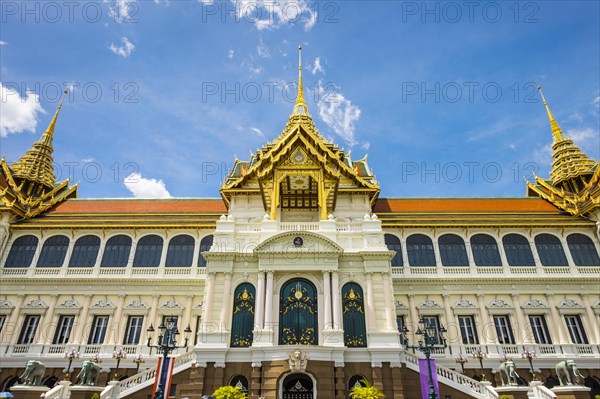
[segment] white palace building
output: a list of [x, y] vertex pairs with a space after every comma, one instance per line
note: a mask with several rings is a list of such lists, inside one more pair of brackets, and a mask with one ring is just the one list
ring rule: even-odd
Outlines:
[[[365, 380], [382, 390], [388, 399], [421, 399], [419, 365], [418, 330], [425, 327], [431, 336], [441, 399], [551, 397], [548, 389], [559, 385], [554, 365], [565, 360], [574, 360], [586, 387], [584, 398], [600, 394], [600, 166], [563, 133], [544, 100], [552, 131], [539, 133], [554, 144], [551, 176], [527, 183], [527, 196], [520, 198], [379, 198], [380, 187], [366, 159], [356, 160], [318, 133], [304, 101], [300, 66], [298, 99], [282, 133], [246, 161], [238, 160], [220, 188], [221, 198], [148, 200], [132, 199], [80, 199], [69, 181], [57, 182], [53, 170], [53, 142], [60, 106], [42, 137], [15, 163], [0, 163], [0, 389], [25, 398], [16, 388], [28, 360], [40, 360], [46, 367], [42, 383], [49, 388], [46, 398], [77, 398], [77, 375], [83, 361], [99, 355], [105, 372], [98, 378], [98, 397], [144, 399], [152, 395], [159, 354], [148, 347], [148, 328], [174, 323], [181, 333], [178, 344], [182, 346], [185, 327], [192, 329], [188, 347], [173, 350], [173, 376], [165, 397], [199, 399], [225, 384], [243, 387], [252, 399], [348, 399], [351, 388]], [[523, 395], [502, 395], [499, 367], [505, 356], [514, 361]], [[67, 376], [67, 350], [81, 353], [72, 363], [74, 372]], [[128, 355], [117, 363], [112, 353], [122, 350]], [[146, 361], [138, 365], [132, 360], [141, 353]], [[522, 352], [534, 354], [530, 362]], [[531, 385], [538, 380], [536, 395]]]

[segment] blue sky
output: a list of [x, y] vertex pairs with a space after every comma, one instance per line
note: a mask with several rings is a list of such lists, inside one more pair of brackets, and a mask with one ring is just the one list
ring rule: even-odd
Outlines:
[[600, 105], [600, 3], [592, 1], [489, 2], [331, 1], [312, 2], [308, 0], [250, 1], [111, 0], [77, 2], [2, 1], [0, 39], [2, 96], [0, 152], [10, 161], [16, 160], [45, 129], [57, 106], [59, 87], [71, 86], [55, 132], [55, 160], [59, 177], [80, 181], [79, 197], [216, 197], [222, 177], [232, 165], [234, 154], [242, 159], [280, 134], [292, 109], [297, 73], [297, 45], [303, 46], [305, 92], [310, 111], [320, 132], [359, 159], [366, 154], [386, 197], [524, 196], [526, 175], [548, 176], [551, 161], [549, 121], [534, 85], [539, 82], [562, 129], [594, 160], [600, 157], [599, 109]]

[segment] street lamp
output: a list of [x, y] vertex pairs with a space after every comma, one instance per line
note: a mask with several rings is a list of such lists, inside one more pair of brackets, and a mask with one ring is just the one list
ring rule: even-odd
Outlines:
[[533, 381], [536, 381], [536, 377], [532, 362], [532, 358], [536, 357], [536, 355], [535, 351], [531, 352], [528, 348], [524, 347], [523, 346], [524, 350], [521, 354], [521, 357], [528, 360], [530, 367]]
[[112, 358], [117, 360], [117, 362], [115, 374], [115, 380], [119, 379], [118, 378], [120, 362], [123, 359], [127, 357], [127, 353], [121, 348], [118, 349], [113, 352]]
[[141, 364], [145, 363], [145, 359], [143, 355], [144, 354], [135, 354], [133, 358], [133, 361], [136, 365], [136, 373], [134, 374], [138, 374], [140, 365]]
[[472, 354], [473, 358], [479, 360], [480, 368], [480, 372], [482, 377], [482, 381], [485, 381], [485, 375], [483, 372], [483, 359], [487, 357], [487, 356], [486, 352], [482, 351], [480, 347], [476, 349], [472, 352]]
[[78, 359], [80, 356], [80, 352], [76, 351], [73, 347], [72, 349], [64, 353], [64, 358], [69, 360], [69, 362], [68, 366], [66, 370], [66, 374], [65, 378], [70, 381], [71, 366], [74, 359]]
[[456, 363], [461, 364], [462, 374], [465, 374], [464, 364], [467, 363], [468, 363], [468, 358], [467, 358], [461, 353], [458, 355], [457, 355], [455, 359]]
[[155, 348], [159, 351], [161, 351], [163, 356], [162, 369], [159, 375], [159, 383], [154, 395], [154, 399], [163, 399], [164, 396], [161, 376], [167, 372], [167, 368], [166, 361], [170, 352], [175, 349], [182, 348], [186, 348], [188, 345], [189, 335], [192, 331], [189, 325], [184, 329], [184, 344], [181, 346], [177, 346], [176, 337], [180, 334], [177, 326], [172, 319], [167, 319], [165, 327], [164, 322], [158, 327], [159, 333], [156, 345], [152, 345], [152, 335], [155, 331], [152, 325], [147, 329], [148, 337], [147, 347], [151, 348]]
[[[413, 349], [417, 349], [424, 354], [427, 362], [428, 370], [428, 378], [429, 390], [428, 399], [438, 399], [433, 382], [433, 377], [431, 368], [430, 359], [432, 353], [432, 349], [437, 348], [446, 348], [447, 346], [446, 341], [442, 334], [448, 331], [442, 326], [436, 331], [435, 326], [430, 323], [426, 323], [422, 316], [419, 321], [419, 325], [415, 334], [423, 337], [418, 341], [418, 345], [408, 345], [408, 341], [406, 338], [407, 347]], [[404, 333], [409, 332], [406, 329]]]

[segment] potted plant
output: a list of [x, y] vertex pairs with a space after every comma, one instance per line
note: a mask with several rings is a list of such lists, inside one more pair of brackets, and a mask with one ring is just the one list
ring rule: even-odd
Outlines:
[[373, 386], [366, 380], [359, 381], [365, 386], [354, 386], [351, 391], [350, 398], [355, 399], [378, 399], [385, 398], [385, 395], [377, 388]]
[[212, 395], [215, 399], [247, 399], [248, 397], [239, 387], [223, 386], [214, 391]]

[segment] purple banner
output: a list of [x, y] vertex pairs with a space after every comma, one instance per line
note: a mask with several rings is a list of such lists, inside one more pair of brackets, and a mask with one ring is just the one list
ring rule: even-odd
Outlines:
[[[428, 370], [427, 359], [418, 359], [419, 363], [420, 382], [421, 386], [422, 396], [423, 399], [428, 399], [430, 390], [429, 385], [429, 377]], [[439, 390], [436, 368], [436, 364], [435, 359], [429, 359], [430, 362], [433, 385], [438, 398], [440, 397]]]

